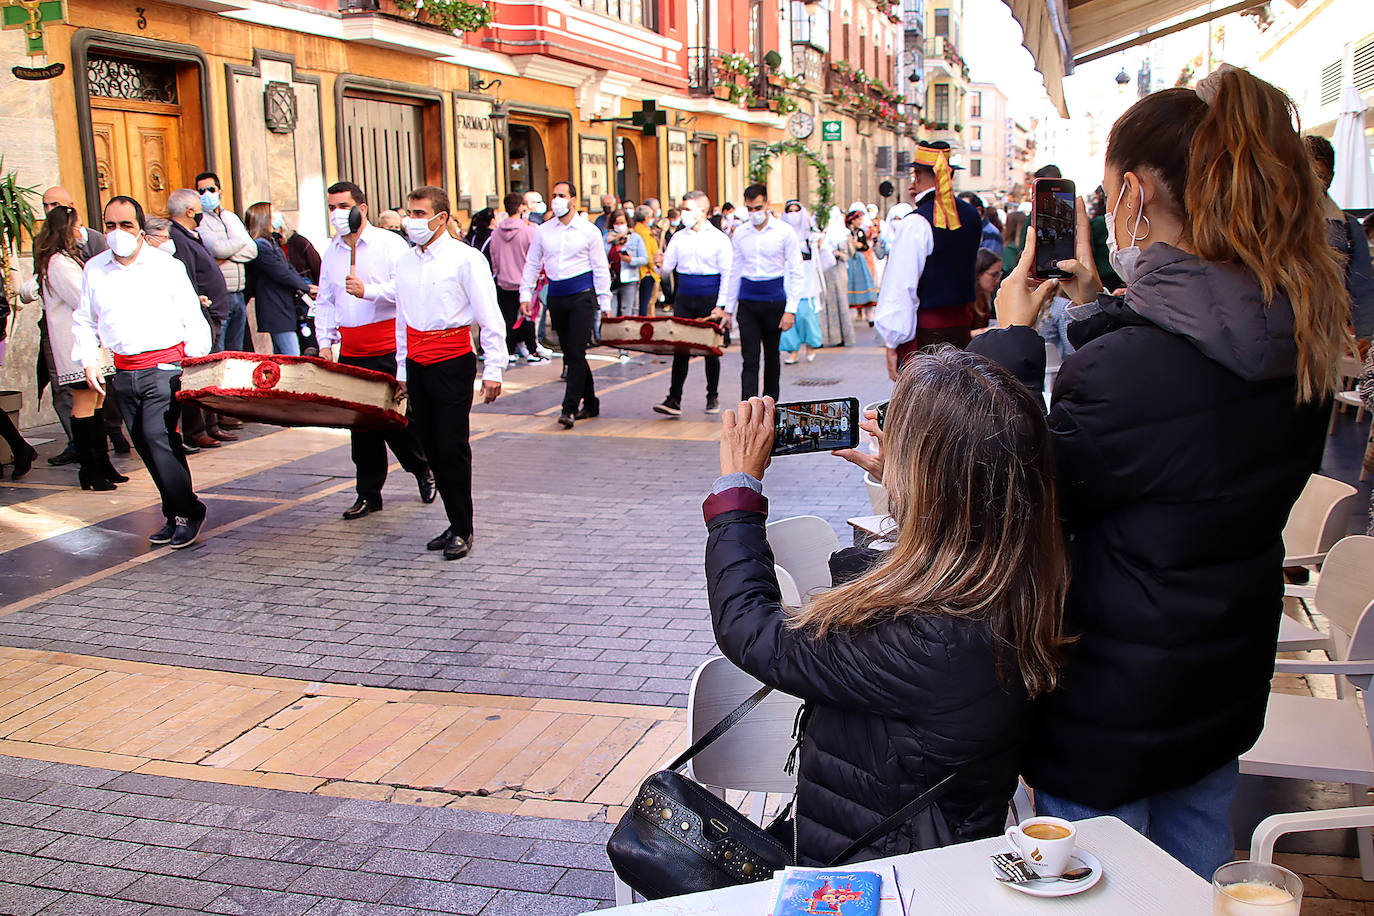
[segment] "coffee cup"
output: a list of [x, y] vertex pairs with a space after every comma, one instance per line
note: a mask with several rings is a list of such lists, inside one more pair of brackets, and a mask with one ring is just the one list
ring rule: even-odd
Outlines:
[[1076, 829], [1072, 822], [1059, 818], [1042, 816], [1027, 819], [1007, 829], [1006, 838], [1016, 852], [1020, 853], [1027, 866], [1039, 877], [1058, 877], [1067, 870], [1076, 844]]

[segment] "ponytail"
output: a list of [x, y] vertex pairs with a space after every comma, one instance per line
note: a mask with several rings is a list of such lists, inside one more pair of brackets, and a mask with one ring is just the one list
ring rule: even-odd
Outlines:
[[1126, 172], [1148, 167], [1159, 177], [1197, 255], [1205, 260], [1241, 265], [1257, 278], [1267, 301], [1285, 295], [1293, 307], [1298, 358], [1296, 391], [1301, 402], [1319, 401], [1338, 389], [1337, 363], [1347, 340], [1348, 300], [1339, 257], [1327, 240], [1322, 189], [1309, 163], [1309, 155], [1295, 127], [1296, 111], [1286, 94], [1244, 70], [1224, 66], [1203, 83], [1207, 102], [1195, 90], [1179, 88], [1160, 91], [1138, 102], [1113, 126], [1108, 145], [1108, 162]]

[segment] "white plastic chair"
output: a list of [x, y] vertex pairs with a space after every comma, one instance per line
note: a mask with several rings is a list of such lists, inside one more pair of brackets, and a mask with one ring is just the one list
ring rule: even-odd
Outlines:
[[[1250, 857], [1252, 861], [1268, 864], [1272, 864], [1276, 842], [1281, 836], [1292, 833], [1334, 829], [1358, 829], [1374, 827], [1374, 806], [1354, 807], [1278, 814], [1267, 817], [1258, 824], [1252, 836], [1250, 847]], [[1366, 872], [1365, 880], [1371, 880]]]
[[[1329, 699], [1271, 693], [1263, 731], [1255, 746], [1240, 758], [1240, 772], [1255, 775], [1350, 784], [1352, 801], [1368, 801], [1367, 789], [1374, 786], [1374, 730], [1361, 704], [1348, 699]], [[1351, 632], [1346, 661], [1299, 660], [1277, 659], [1275, 669], [1277, 673], [1327, 674], [1346, 679], [1355, 688], [1368, 692], [1374, 673], [1374, 601], [1367, 603]], [[1364, 879], [1374, 881], [1374, 846], [1369, 829], [1356, 831]], [[1328, 563], [1338, 559], [1345, 540], [1333, 547]]]
[[[784, 767], [795, 743], [792, 733], [802, 700], [775, 690], [743, 719], [690, 762], [686, 774], [724, 799], [726, 790], [747, 792], [743, 813], [762, 826], [765, 817], [764, 804], [767, 793], [792, 795], [796, 788], [796, 775], [787, 773]], [[693, 743], [763, 685], [722, 657], [714, 657], [701, 664], [693, 674], [688, 697], [688, 744]], [[633, 902], [631, 889], [616, 876], [614, 883], [617, 906]]]
[[774, 562], [792, 575], [803, 601], [808, 600], [815, 592], [833, 587], [828, 558], [841, 547], [838, 537], [828, 522], [816, 516], [799, 516], [768, 523], [767, 538], [774, 554]]
[[[1332, 658], [1341, 658], [1362, 611], [1374, 600], [1374, 538], [1356, 535], [1343, 538], [1327, 551], [1316, 588], [1288, 585], [1284, 593], [1291, 598], [1310, 598], [1316, 610], [1327, 619], [1330, 633], [1324, 634], [1284, 614], [1281, 620], [1277, 651], [1325, 650]], [[1343, 682], [1337, 679], [1338, 694], [1344, 696]]]
[[1283, 532], [1285, 551], [1284, 567], [1309, 566], [1320, 566], [1330, 548], [1346, 534], [1358, 494], [1357, 488], [1338, 480], [1314, 474], [1310, 478], [1292, 509]]
[[872, 477], [870, 473], [865, 472], [864, 481], [873, 511], [874, 515], [888, 515], [890, 511], [887, 492], [883, 484]]
[[802, 600], [796, 582], [787, 570], [775, 564], [774, 569], [779, 585], [782, 605], [787, 608], [798, 609], [802, 606]]

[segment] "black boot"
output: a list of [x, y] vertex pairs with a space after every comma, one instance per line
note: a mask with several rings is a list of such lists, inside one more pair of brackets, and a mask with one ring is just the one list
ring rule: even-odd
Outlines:
[[80, 466], [78, 476], [82, 490], [107, 491], [116, 489], [115, 485], [105, 474], [104, 463], [108, 460], [104, 450], [104, 431], [99, 417], [73, 417], [71, 422], [75, 449]]
[[103, 413], [104, 408], [98, 408], [95, 413], [98, 423], [97, 429], [99, 429], [101, 434], [95, 442], [98, 448], [101, 464], [106, 478], [115, 484], [128, 482], [129, 478], [118, 471], [110, 461], [107, 443], [106, 428], [106, 422]]
[[31, 468], [33, 461], [38, 457], [35, 449], [24, 439], [7, 413], [0, 411], [0, 436], [9, 446], [13, 456], [14, 467], [12, 473], [12, 479], [18, 480], [27, 474]]

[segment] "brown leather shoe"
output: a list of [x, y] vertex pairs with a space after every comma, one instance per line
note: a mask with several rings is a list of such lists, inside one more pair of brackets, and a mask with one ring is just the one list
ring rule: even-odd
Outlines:
[[194, 447], [199, 449], [220, 448], [222, 443], [206, 434], [200, 434], [195, 436], [189, 437], [186, 441]]
[[240, 438], [234, 434], [221, 429], [216, 429], [208, 433], [211, 437], [221, 442], [237, 441]]
[[221, 429], [227, 429], [234, 430], [242, 428], [243, 422], [239, 419], [221, 415], [219, 418], [219, 425]]

